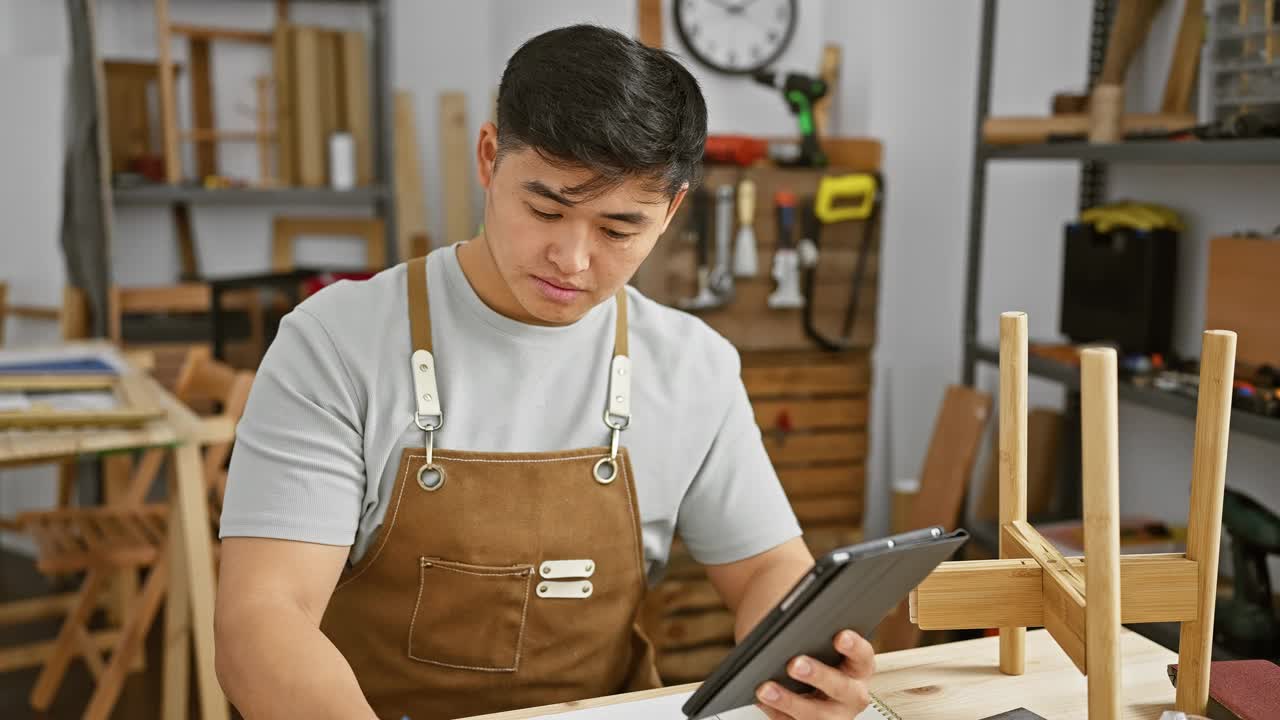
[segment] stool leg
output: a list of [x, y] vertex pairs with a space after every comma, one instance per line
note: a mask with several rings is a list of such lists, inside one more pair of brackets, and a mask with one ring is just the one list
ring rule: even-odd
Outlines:
[[1198, 612], [1196, 621], [1182, 623], [1180, 633], [1176, 701], [1177, 710], [1204, 716], [1207, 707], [1221, 529], [1236, 343], [1236, 333], [1210, 330], [1203, 334], [1200, 378], [1196, 422], [1191, 494], [1189, 512], [1186, 556], [1198, 564]]
[[77, 641], [78, 629], [83, 627], [96, 608], [98, 595], [102, 590], [107, 576], [101, 571], [92, 568], [87, 574], [76, 602], [64, 620], [51, 652], [36, 680], [29, 698], [30, 705], [39, 712], [48, 710], [64, 678], [70, 662], [77, 652]]
[[1090, 720], [1118, 720], [1120, 716], [1121, 665], [1120, 660], [1120, 606], [1118, 398], [1116, 352], [1111, 349], [1089, 349], [1082, 352], [1082, 412], [1083, 512], [1086, 578], [1085, 649], [1088, 680], [1088, 716]]
[[[1027, 315], [1021, 312], [1009, 312], [1001, 314], [999, 371], [1000, 377], [999, 458], [999, 508], [1001, 529], [1013, 520], [1027, 520], [1026, 488], [1027, 447]], [[1000, 669], [1004, 674], [1021, 675], [1025, 668], [1025, 626], [999, 629]], [[1000, 558], [1008, 557], [1004, 542], [1004, 533], [1000, 532]]]
[[130, 665], [142, 648], [146, 633], [151, 626], [167, 586], [168, 568], [167, 553], [161, 553], [152, 568], [112, 653], [110, 662], [96, 687], [83, 717], [87, 720], [107, 720], [118, 699]]

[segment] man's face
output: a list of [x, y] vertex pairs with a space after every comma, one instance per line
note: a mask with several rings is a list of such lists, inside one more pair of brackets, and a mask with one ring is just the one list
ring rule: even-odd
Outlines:
[[683, 197], [683, 190], [675, 199], [644, 189], [642, 180], [632, 179], [597, 196], [586, 198], [566, 195], [566, 189], [580, 185], [594, 177], [590, 170], [561, 168], [547, 162], [535, 150], [526, 148], [504, 154], [494, 170], [491, 154], [496, 151], [496, 131], [487, 125], [480, 135], [480, 180], [486, 191], [485, 240], [501, 278], [531, 322], [556, 325], [571, 323], [583, 317], [591, 308], [611, 297], [629, 280], [653, 248]]

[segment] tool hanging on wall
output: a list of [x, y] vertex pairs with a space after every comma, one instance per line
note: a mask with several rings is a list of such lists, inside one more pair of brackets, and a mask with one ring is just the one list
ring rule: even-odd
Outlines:
[[[803, 318], [806, 334], [825, 350], [840, 351], [854, 347], [853, 338], [858, 307], [869, 254], [876, 235], [883, 194], [883, 179], [877, 174], [854, 174], [836, 177], [825, 177], [821, 180], [817, 194], [804, 215], [804, 231], [799, 250], [799, 259], [803, 274], [805, 300]], [[847, 221], [863, 221], [862, 240], [855, 263], [848, 302], [840, 336], [831, 338], [816, 326], [814, 314], [822, 225]]]
[[774, 309], [791, 309], [803, 307], [806, 301], [800, 287], [799, 258], [793, 238], [793, 231], [795, 223], [796, 201], [794, 194], [785, 190], [780, 190], [775, 195], [774, 201], [777, 213], [778, 225], [777, 249], [774, 255], [771, 273], [777, 284], [775, 291], [767, 298], [767, 305]]
[[729, 184], [723, 184], [716, 189], [715, 224], [716, 250], [715, 264], [709, 276], [710, 288], [724, 304], [731, 301], [734, 295], [734, 281], [730, 263], [731, 245], [731, 234], [733, 218], [733, 201], [734, 187]]
[[739, 183], [737, 191], [737, 201], [738, 229], [734, 252], [734, 276], [744, 278], [753, 277], [757, 274], [758, 268], [755, 233], [753, 225], [756, 193], [755, 183], [749, 178], [743, 178]]
[[711, 214], [713, 210], [709, 191], [700, 188], [692, 194], [689, 223], [685, 231], [687, 235], [693, 235], [696, 249], [697, 281], [697, 292], [694, 297], [682, 299], [679, 303], [681, 309], [692, 311], [704, 310], [721, 306], [725, 303], [718, 295], [712, 292], [709, 279], [710, 273]]
[[792, 113], [797, 119], [801, 141], [798, 156], [792, 161], [778, 163], [784, 165], [795, 165], [807, 167], [824, 167], [829, 163], [818, 141], [814, 121], [813, 106], [815, 102], [825, 96], [828, 91], [827, 83], [821, 78], [795, 73], [784, 74], [767, 71], [756, 72], [754, 77], [759, 83], [780, 90]]

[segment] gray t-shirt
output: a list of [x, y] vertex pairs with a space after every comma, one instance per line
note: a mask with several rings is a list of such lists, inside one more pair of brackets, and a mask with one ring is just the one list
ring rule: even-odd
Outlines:
[[[312, 296], [286, 316], [259, 369], [245, 413], [238, 426], [221, 523], [221, 536], [268, 537], [351, 547], [350, 562], [358, 561], [384, 519], [402, 449], [423, 447], [424, 433], [415, 426], [406, 294], [406, 266], [401, 264], [362, 282], [341, 281]], [[757, 555], [801, 533], [766, 452], [741, 377], [736, 348], [697, 318], [654, 302], [628, 286], [629, 351], [633, 369], [631, 424], [620, 436], [633, 461], [649, 581], [660, 579], [676, 528], [696, 560], [712, 565]], [[537, 452], [607, 445], [611, 434], [602, 421], [613, 343], [616, 302], [610, 298], [571, 326], [537, 327], [509, 319], [488, 307], [472, 289], [451, 246], [432, 251], [427, 264], [433, 343], [445, 426], [436, 435], [436, 448], [497, 452]]]

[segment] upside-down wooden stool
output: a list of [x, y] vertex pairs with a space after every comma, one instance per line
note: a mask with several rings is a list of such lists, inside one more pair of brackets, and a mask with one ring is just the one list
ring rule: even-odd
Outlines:
[[1085, 349], [1081, 355], [1084, 557], [1065, 558], [1026, 521], [1027, 326], [1025, 313], [1004, 313], [1001, 318], [1000, 363], [1000, 560], [944, 563], [911, 594], [910, 617], [923, 629], [1000, 628], [1000, 670], [1015, 676], [1024, 671], [1025, 627], [1044, 626], [1088, 680], [1088, 709], [1091, 720], [1119, 719], [1121, 678], [1119, 638], [1121, 623], [1181, 622], [1176, 709], [1202, 715], [1206, 711], [1236, 339], [1234, 332], [1210, 330], [1203, 337], [1186, 554], [1119, 555], [1117, 366], [1114, 349]]

